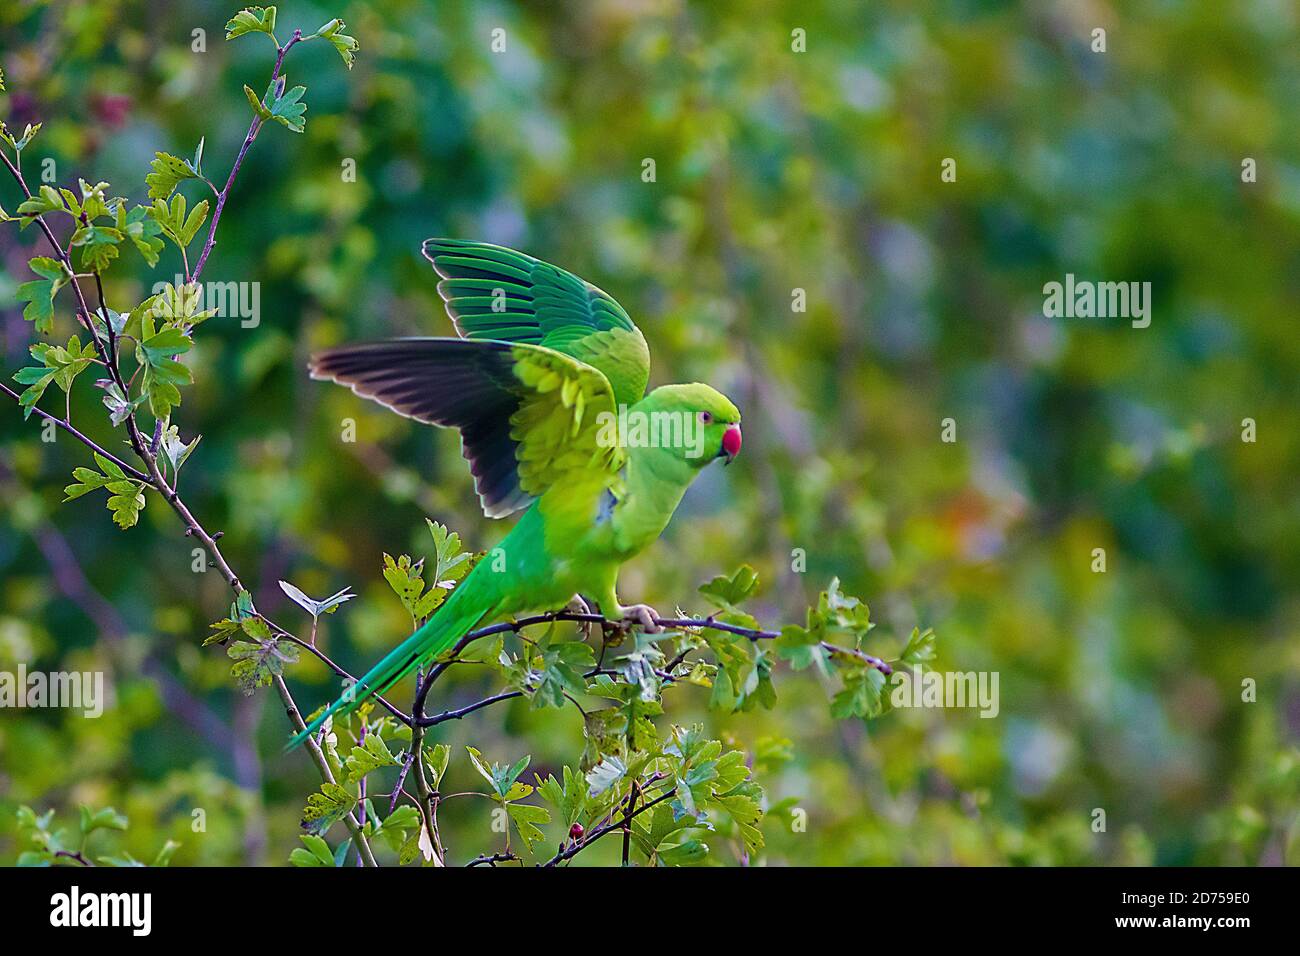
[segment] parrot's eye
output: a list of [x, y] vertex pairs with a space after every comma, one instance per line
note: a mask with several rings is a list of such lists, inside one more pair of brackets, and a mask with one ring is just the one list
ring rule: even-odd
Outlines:
[[701, 411], [700, 414], [700, 419], [702, 423], [707, 425], [712, 422], [712, 415], [707, 411]]

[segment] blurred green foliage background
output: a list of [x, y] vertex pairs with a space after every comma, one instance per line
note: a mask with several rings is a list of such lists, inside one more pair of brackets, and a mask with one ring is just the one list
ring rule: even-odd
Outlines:
[[[754, 611], [768, 626], [796, 620], [833, 575], [871, 604], [880, 652], [895, 652], [915, 624], [937, 629], [941, 669], [999, 671], [1001, 714], [900, 710], [870, 724], [832, 721], [816, 673], [780, 674], [776, 709], [733, 717], [707, 713], [700, 689], [671, 690], [667, 721], [699, 721], [753, 751], [770, 800], [807, 810], [806, 833], [774, 813], [765, 826], [770, 864], [1285, 863], [1299, 853], [1300, 593], [1300, 153], [1297, 7], [1281, 0], [1232, 3], [766, 2], [721, 4], [658, 0], [534, 3], [287, 1], [278, 10], [282, 35], [341, 15], [362, 46], [352, 73], [320, 42], [293, 50], [285, 73], [309, 89], [306, 134], [265, 130], [242, 171], [205, 279], [260, 283], [261, 324], [210, 321], [188, 359], [197, 379], [174, 418], [185, 438], [203, 434], [181, 490], [273, 618], [303, 620], [274, 584], [284, 577], [318, 597], [350, 584], [360, 595], [324, 625], [322, 645], [354, 672], [406, 635], [410, 621], [379, 575], [382, 552], [428, 553], [425, 515], [447, 523], [481, 551], [506, 530], [480, 515], [455, 436], [422, 428], [305, 376], [307, 354], [343, 340], [451, 332], [418, 245], [434, 234], [492, 240], [561, 264], [617, 296], [651, 341], [654, 382], [706, 380], [735, 397], [745, 416], [745, 449], [736, 467], [705, 472], [662, 541], [624, 574], [623, 598], [698, 611], [697, 583], [748, 560], [766, 582]], [[167, 837], [180, 841], [176, 864], [285, 863], [304, 800], [319, 782], [303, 753], [279, 753], [289, 727], [273, 695], [240, 696], [221, 650], [198, 645], [231, 598], [219, 575], [192, 572], [191, 541], [156, 496], [128, 533], [92, 497], [58, 504], [84, 448], [63, 436], [51, 445], [11, 406], [0, 410], [0, 669], [106, 669], [115, 701], [98, 721], [61, 711], [0, 711], [0, 860], [16, 856], [13, 809], [113, 804], [132, 819], [118, 843], [146, 860]], [[0, 10], [1, 106], [11, 125], [46, 123], [25, 164], [55, 159], [60, 185], [104, 179], [137, 202], [155, 149], [188, 156], [204, 136], [208, 174], [221, 183], [250, 120], [241, 85], [264, 88], [275, 50], [260, 36], [223, 43], [228, 2], [9, 1]], [[462, 744], [551, 771], [582, 749], [579, 716], [514, 703], [438, 728], [455, 753], [446, 789], [476, 786]], [[1152, 282], [1154, 321], [1044, 318], [1042, 286], [1065, 277]], [[33, 338], [13, 299], [38, 233], [0, 230], [0, 352], [7, 381]], [[442, 836], [457, 862], [497, 846], [485, 801], [446, 805]], [[134, 256], [109, 287], [110, 299], [130, 303], [177, 270], [167, 258], [152, 274]], [[337, 684], [312, 660], [289, 673], [304, 711], [332, 697]], [[96, 391], [83, 381], [71, 399], [74, 421], [116, 449]], [[470, 669], [439, 685], [445, 707], [491, 693], [491, 683]], [[957, 159], [957, 182], [940, 182], [943, 158]], [[346, 417], [358, 421], [357, 443], [339, 440]], [[1258, 182], [1242, 183], [1243, 158], [1257, 161]], [[1107, 52], [1091, 51], [1094, 27], [1107, 29]], [[1107, 572], [1092, 573], [1093, 548], [1106, 549]], [[1257, 442], [1241, 441], [1243, 418], [1256, 420]], [[942, 419], [956, 421], [957, 441], [940, 441]], [[608, 840], [582, 862], [614, 860]], [[806, 573], [791, 571], [793, 548], [807, 552]]]

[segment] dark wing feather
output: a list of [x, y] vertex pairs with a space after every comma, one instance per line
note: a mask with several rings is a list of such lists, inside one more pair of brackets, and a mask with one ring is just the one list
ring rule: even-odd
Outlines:
[[511, 437], [511, 418], [521, 404], [520, 385], [515, 375], [511, 343], [440, 338], [413, 338], [345, 346], [314, 356], [309, 366], [312, 377], [347, 385], [357, 394], [378, 402], [404, 416], [429, 424], [456, 428], [461, 432], [463, 453], [469, 463], [483, 508], [489, 517], [502, 517], [527, 506], [532, 497], [521, 489], [516, 460], [517, 441]]

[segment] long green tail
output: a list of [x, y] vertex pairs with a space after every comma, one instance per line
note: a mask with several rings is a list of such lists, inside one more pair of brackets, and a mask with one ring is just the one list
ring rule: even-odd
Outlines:
[[302, 731], [291, 740], [285, 750], [292, 750], [321, 728], [325, 721], [335, 716], [348, 716], [372, 696], [382, 693], [418, 667], [427, 663], [477, 625], [490, 611], [490, 600], [483, 593], [482, 582], [474, 582], [473, 588], [468, 577], [455, 589], [442, 607], [420, 628], [388, 654]]

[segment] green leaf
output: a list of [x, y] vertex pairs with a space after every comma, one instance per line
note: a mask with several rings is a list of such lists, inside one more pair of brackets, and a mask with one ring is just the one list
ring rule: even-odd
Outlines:
[[285, 663], [295, 663], [299, 657], [295, 645], [272, 638], [260, 641], [235, 641], [227, 648], [227, 655], [233, 660], [232, 673], [246, 695], [251, 695], [258, 686], [269, 685], [274, 677], [281, 676]]
[[719, 576], [699, 587], [699, 593], [710, 600], [720, 609], [734, 612], [738, 611], [738, 606], [755, 591], [758, 583], [757, 574], [751, 566], [746, 564], [738, 568], [731, 577]]
[[237, 595], [236, 600], [232, 602], [230, 616], [233, 620], [241, 622], [256, 615], [250, 592], [242, 589]]
[[65, 487], [65, 501], [72, 500], [99, 488], [106, 488], [110, 493], [107, 505], [112, 512], [115, 523], [124, 530], [137, 524], [139, 513], [145, 506], [143, 484], [127, 478], [119, 466], [96, 452], [94, 457], [103, 474], [84, 467], [74, 469], [73, 475], [78, 482]]
[[498, 798], [503, 801], [517, 799], [530, 793], [532, 789], [529, 785], [518, 785], [521, 789], [516, 789], [516, 782], [531, 760], [531, 756], [525, 756], [510, 767], [505, 767], [494, 762], [489, 766], [476, 748], [466, 746], [466, 749], [476, 770], [489, 782]]
[[359, 45], [356, 39], [343, 33], [346, 26], [343, 20], [336, 18], [323, 25], [315, 34], [304, 39], [322, 38], [329, 40], [339, 53], [348, 69], [352, 68]]
[[202, 310], [203, 298], [203, 287], [197, 283], [188, 283], [177, 286], [167, 282], [157, 294], [141, 305], [141, 318], [146, 313], [163, 320], [165, 326], [188, 332], [198, 325], [217, 314], [217, 310]]
[[825, 655], [821, 648], [821, 641], [818, 633], [798, 625], [787, 625], [781, 630], [781, 635], [776, 641], [776, 649], [780, 658], [789, 662], [795, 670], [803, 670], [813, 663], [825, 660]]
[[216, 643], [224, 643], [237, 634], [241, 632], [241, 624], [237, 621], [227, 618], [208, 625], [212, 633], [207, 636], [203, 642], [203, 647]]
[[552, 642], [550, 633], [539, 646], [542, 665], [540, 679], [533, 690], [532, 701], [534, 707], [552, 706], [558, 708], [565, 704], [565, 691], [572, 695], [584, 693], [586, 687], [585, 672], [591, 669], [595, 662], [594, 654], [591, 647], [582, 641], [564, 640]]
[[269, 626], [265, 620], [256, 616], [249, 616], [241, 619], [239, 623], [241, 631], [255, 641], [271, 640], [271, 632]]
[[760, 802], [762, 790], [754, 784], [742, 784], [730, 792], [715, 796], [709, 803], [721, 808], [729, 815], [736, 826], [747, 848], [751, 853], [761, 848], [765, 844], [759, 825], [763, 816]]
[[164, 200], [169, 198], [181, 181], [198, 177], [198, 173], [188, 161], [168, 153], [159, 151], [151, 162], [151, 172], [145, 176], [145, 182], [148, 187], [148, 198], [156, 200]]
[[[101, 181], [93, 185], [80, 178], [78, 182], [81, 193], [80, 205], [81, 215], [77, 218], [92, 221], [111, 214], [112, 209], [125, 201], [120, 199], [109, 200], [106, 196], [106, 191], [109, 187], [109, 183]], [[74, 196], [69, 198], [69, 206], [75, 206], [79, 204]], [[66, 189], [63, 194], [68, 195]]]
[[333, 865], [336, 867], [342, 867], [346, 860], [348, 852], [351, 846], [351, 837], [341, 842], [334, 852], [333, 859]]
[[671, 803], [666, 801], [655, 806], [650, 812], [650, 825], [646, 833], [646, 838], [652, 850], [656, 850], [670, 837], [684, 829], [694, 825], [696, 821], [690, 816], [680, 816], [673, 811]]
[[21, 153], [31, 142], [43, 126], [40, 122], [34, 125], [27, 124], [23, 135], [11, 144], [17, 153]]
[[197, 436], [188, 444], [182, 441], [179, 435], [178, 426], [170, 425], [164, 431], [161, 437], [160, 448], [163, 454], [172, 467], [173, 475], [177, 475], [180, 469], [196, 447], [202, 436]]
[[847, 633], [852, 635], [856, 641], [866, 636], [867, 632], [875, 626], [870, 621], [869, 607], [857, 598], [840, 593], [840, 579], [833, 578], [827, 590], [820, 595], [815, 618], [829, 633]]
[[41, 357], [46, 366], [57, 369], [55, 381], [65, 393], [69, 392], [75, 378], [91, 365], [98, 356], [93, 344], [88, 341], [83, 348], [77, 335], [73, 335], [64, 347], [51, 346], [42, 351]]
[[292, 600], [315, 618], [325, 613], [332, 613], [342, 604], [356, 596], [350, 592], [350, 588], [346, 588], [324, 599], [318, 601], [309, 597], [297, 587], [286, 581], [281, 580], [278, 583], [284, 593]]
[[73, 474], [78, 480], [78, 484], [69, 485], [64, 489], [66, 502], [74, 499], [103, 486], [114, 480], [124, 479], [125, 476], [117, 465], [95, 452], [94, 457], [105, 474], [101, 474], [91, 469], [83, 467], [75, 468]]
[[308, 106], [300, 100], [306, 91], [305, 86], [296, 86], [281, 93], [286, 82], [282, 76], [278, 82], [273, 82], [268, 89], [263, 101], [268, 111], [268, 118], [277, 122], [294, 132], [301, 133], [305, 130], [305, 113]]
[[182, 250], [188, 248], [206, 220], [209, 208], [208, 200], [202, 200], [187, 214], [187, 202], [183, 194], [177, 193], [171, 200], [170, 205], [165, 199], [159, 198], [149, 210], [151, 217], [158, 225], [161, 231]]
[[584, 715], [584, 735], [585, 743], [580, 763], [583, 768], [589, 770], [595, 767], [605, 754], [616, 753], [625, 746], [625, 738], [627, 723], [626, 714], [622, 707], [591, 710]]
[[[414, 806], [404, 805], [394, 810], [387, 818], [374, 824], [368, 822], [367, 829], [375, 835], [380, 836], [390, 848], [400, 853], [408, 842], [408, 831], [416, 830], [417, 839], [423, 824], [419, 811]], [[367, 799], [368, 817], [372, 820], [376, 819], [373, 806]]]
[[[140, 511], [145, 507], [146, 503], [142, 485], [128, 483], [129, 487], [115, 492], [108, 499], [107, 506], [112, 513], [113, 519], [119, 528], [125, 530], [134, 526], [138, 521]], [[109, 490], [114, 490], [111, 485]]]
[[243, 89], [250, 105], [256, 114], [264, 120], [270, 119], [270, 112], [262, 103], [255, 92], [249, 86], [244, 85]]
[[17, 382], [30, 386], [19, 395], [20, 406], [24, 408], [24, 419], [29, 418], [48, 386], [53, 382], [58, 373], [57, 369], [29, 366], [18, 370], [13, 377]]
[[550, 821], [550, 813], [543, 807], [519, 803], [509, 803], [506, 808], [520, 835], [531, 850], [532, 845], [545, 837], [543, 833], [539, 828], [537, 824], [544, 824]]
[[886, 681], [885, 677], [876, 667], [863, 667], [840, 670], [844, 688], [832, 698], [831, 713], [834, 718], [843, 719], [856, 716], [864, 719], [877, 716], [882, 712], [881, 693]]
[[386, 830], [391, 829], [409, 830], [421, 825], [421, 819], [420, 812], [414, 807], [408, 804], [404, 804], [394, 810], [383, 822], [382, 828]]
[[434, 578], [434, 586], [449, 589], [466, 575], [472, 566], [472, 553], [463, 551], [459, 533], [449, 532], [446, 526], [426, 518], [426, 522], [435, 544], [436, 562]]
[[161, 225], [150, 214], [150, 207], [142, 206], [133, 206], [128, 211], [126, 202], [120, 202], [116, 208], [116, 229], [131, 241], [150, 267], [156, 266], [164, 243], [157, 237], [161, 231]]
[[322, 837], [312, 834], [300, 834], [300, 839], [304, 844], [306, 848], [297, 848], [290, 854], [290, 862], [296, 866], [321, 867], [334, 867], [335, 863], [333, 855], [327, 843]]
[[46, 257], [34, 257], [29, 262], [29, 267], [41, 278], [20, 284], [15, 294], [17, 299], [28, 303], [23, 313], [24, 319], [33, 322], [38, 333], [47, 334], [53, 331], [53, 303], [58, 291], [71, 280], [71, 275], [61, 261]]
[[719, 669], [715, 675], [709, 706], [715, 710], [730, 712], [738, 710], [743, 704], [743, 689], [747, 674], [753, 667], [753, 645], [747, 638], [725, 632], [709, 631], [704, 638], [717, 661]]
[[932, 629], [927, 629], [923, 632], [914, 627], [908, 642], [900, 658], [901, 662], [906, 666], [913, 667], [921, 663], [934, 660], [936, 656], [936, 639]]
[[[4, 125], [4, 120], [0, 120], [0, 142], [7, 143], [12, 147], [14, 152], [19, 153], [26, 149], [40, 131], [41, 123], [34, 126], [29, 123], [20, 137], [16, 137], [9, 131], [9, 127]], [[4, 83], [0, 81], [0, 91], [4, 91]]]
[[79, 227], [74, 233], [70, 241], [70, 246], [81, 249], [80, 263], [83, 270], [96, 273], [103, 273], [119, 255], [118, 246], [125, 238], [125, 234], [113, 227], [90, 224]]
[[265, 33], [274, 40], [274, 30], [276, 19], [276, 6], [265, 7], [253, 6], [240, 11], [225, 24], [226, 40], [230, 40], [240, 36], [256, 32]]
[[75, 211], [67, 205], [66, 198], [72, 195], [67, 192], [62, 192], [47, 184], [41, 186], [37, 194], [21, 203], [17, 209], [19, 216], [35, 217], [54, 212], [64, 212], [75, 216]]
[[383, 576], [413, 619], [418, 621], [428, 616], [440, 604], [446, 593], [445, 589], [433, 588], [424, 593], [423, 561], [413, 562], [409, 555], [401, 555], [396, 561], [388, 553], [383, 554], [384, 565]]
[[181, 398], [178, 386], [193, 382], [192, 374], [188, 368], [175, 360], [174, 356], [189, 351], [192, 341], [181, 328], [165, 327], [161, 331], [151, 332], [152, 322], [147, 315], [145, 325], [136, 350], [137, 360], [145, 367], [141, 390], [148, 399], [151, 411], [158, 419], [166, 419], [174, 407], [180, 404]]
[[425, 766], [431, 778], [432, 786], [437, 787], [440, 783], [449, 763], [450, 751], [450, 746], [444, 743], [439, 743], [425, 750]]
[[169, 865], [172, 857], [177, 849], [182, 845], [179, 842], [168, 839], [159, 850], [154, 859], [150, 865], [154, 867], [165, 867]]
[[699, 840], [692, 838], [678, 844], [663, 846], [656, 850], [657, 859], [664, 864], [670, 866], [687, 866], [698, 865], [706, 860], [709, 852], [708, 846]]
[[552, 775], [543, 782], [540, 777], [536, 777], [538, 794], [556, 809], [559, 820], [566, 830], [582, 819], [586, 807], [588, 786], [583, 775], [566, 765], [563, 769], [563, 785]]
[[771, 678], [771, 674], [774, 664], [772, 657], [765, 651], [756, 647], [752, 661], [745, 673], [737, 694], [737, 702], [736, 706], [739, 711], [750, 711], [759, 706], [770, 710], [776, 704], [776, 693]]
[[356, 796], [339, 784], [324, 783], [320, 791], [309, 795], [300, 826], [309, 833], [319, 836], [329, 829], [334, 823], [340, 820], [353, 809], [357, 802]]
[[382, 767], [397, 766], [398, 762], [378, 734], [370, 733], [365, 738], [364, 745], [353, 748], [346, 761], [346, 768], [349, 782], [354, 783], [360, 780], [367, 774]]
[[128, 819], [111, 807], [107, 807], [93, 813], [83, 804], [80, 808], [80, 827], [82, 835], [88, 835], [98, 829], [108, 829], [124, 831], [128, 828]]
[[180, 237], [182, 243], [185, 247], [189, 246], [203, 225], [207, 218], [210, 203], [205, 199], [195, 205], [186, 221]]

